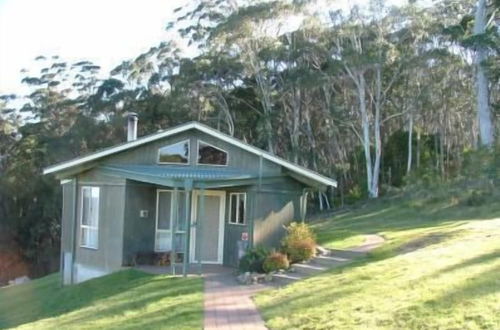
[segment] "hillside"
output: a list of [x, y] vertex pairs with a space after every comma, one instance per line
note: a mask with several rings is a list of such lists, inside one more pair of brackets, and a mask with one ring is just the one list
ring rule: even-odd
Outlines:
[[364, 259], [339, 269], [335, 269], [279, 290], [268, 291], [255, 298], [269, 327], [273, 329], [368, 329], [500, 329], [500, 206], [498, 195], [494, 192], [480, 200], [475, 194], [458, 191], [441, 190], [414, 193], [371, 203], [359, 209], [342, 213], [329, 219], [324, 219], [313, 222], [320, 242], [324, 246], [340, 248], [356, 244], [364, 234], [379, 233], [387, 242]]
[[133, 270], [127, 270], [69, 287], [60, 288], [58, 273], [19, 286], [0, 288], [0, 328], [9, 328], [18, 326], [22, 329], [94, 329], [98, 328], [113, 329], [154, 329], [161, 328], [200, 329], [202, 322], [202, 280], [198, 278], [171, 278], [167, 276], [155, 276]]

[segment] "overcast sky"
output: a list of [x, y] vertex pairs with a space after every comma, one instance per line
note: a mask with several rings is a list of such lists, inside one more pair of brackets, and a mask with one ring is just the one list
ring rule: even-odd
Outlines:
[[23, 0], [0, 0], [0, 94], [18, 92], [20, 84], [20, 69], [32, 66], [34, 58], [39, 55], [57, 55], [66, 60], [88, 59], [103, 67], [103, 72], [107, 72], [126, 59], [134, 57], [166, 38], [165, 25], [172, 17], [174, 9], [187, 2], [186, 0]]
[[[106, 74], [124, 60], [132, 58], [169, 37], [165, 31], [166, 23], [173, 18], [173, 9], [186, 4], [190, 0], [0, 0], [0, 94], [20, 92], [21, 69], [33, 67], [34, 58], [39, 55], [58, 55], [66, 61], [89, 60], [102, 67], [102, 73]], [[364, 3], [369, 0], [338, 0], [344, 5], [354, 2]], [[389, 2], [399, 2], [404, 0], [389, 0]]]

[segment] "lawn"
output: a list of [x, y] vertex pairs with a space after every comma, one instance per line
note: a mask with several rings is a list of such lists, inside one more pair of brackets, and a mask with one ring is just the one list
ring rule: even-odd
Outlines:
[[177, 278], [161, 275], [152, 275], [134, 270], [126, 270], [76, 285], [60, 288], [58, 273], [25, 284], [13, 287], [0, 288], [0, 328], [18, 327], [22, 329], [94, 329], [98, 328], [113, 329], [200, 329], [202, 325], [202, 316], [203, 286], [201, 278]]
[[273, 329], [492, 329], [500, 329], [500, 202], [486, 203], [479, 206], [468, 206], [465, 199], [452, 197], [441, 198], [429, 193], [419, 197], [388, 199], [371, 203], [360, 209], [340, 214], [330, 219], [319, 220], [314, 223], [320, 244], [331, 247], [344, 247], [354, 245], [361, 241], [364, 234], [378, 233], [386, 239], [386, 243], [365, 258], [342, 268], [329, 271], [278, 290], [267, 291], [258, 295], [256, 301], [268, 326]]

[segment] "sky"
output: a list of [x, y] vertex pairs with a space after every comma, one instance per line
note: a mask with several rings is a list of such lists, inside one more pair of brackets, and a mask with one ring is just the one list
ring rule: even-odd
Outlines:
[[[173, 9], [188, 4], [188, 0], [0, 0], [0, 94], [23, 93], [21, 81], [23, 75], [19, 72], [24, 68], [34, 68], [34, 58], [40, 55], [50, 56], [57, 55], [66, 61], [89, 60], [102, 67], [101, 73], [105, 75], [124, 60], [133, 58], [162, 41], [174, 37], [165, 31], [165, 26], [174, 16]], [[338, 0], [339, 7], [346, 7], [354, 2], [364, 4], [369, 0]], [[400, 2], [404, 0], [388, 0], [388, 2]]]
[[0, 94], [9, 93], [18, 93], [21, 89], [21, 77], [20, 70], [32, 66], [36, 55], [59, 55], [61, 59], [69, 61], [90, 60], [102, 67], [103, 73], [107, 73], [124, 60], [133, 58], [169, 36], [165, 30], [166, 23], [173, 17], [173, 10], [185, 3], [189, 0], [24, 0], [0, 0]]

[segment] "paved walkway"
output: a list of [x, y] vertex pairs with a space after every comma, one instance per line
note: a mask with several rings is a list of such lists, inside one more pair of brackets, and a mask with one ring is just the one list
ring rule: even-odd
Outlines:
[[353, 247], [347, 250], [358, 252], [368, 252], [383, 244], [385, 240], [382, 236], [375, 234], [371, 234], [369, 235], [365, 235], [364, 242], [359, 246]]
[[233, 269], [225, 269], [204, 275], [205, 279], [205, 297], [204, 308], [205, 312], [204, 319], [204, 329], [223, 329], [228, 330], [263, 329], [267, 329], [252, 299], [253, 295], [262, 290], [269, 287], [261, 284], [253, 285], [242, 285], [238, 284], [233, 273]]
[[[204, 299], [204, 329], [211, 330], [215, 329], [236, 330], [253, 329], [251, 330], [267, 329], [263, 320], [260, 315], [258, 310], [253, 301], [252, 296], [264, 289], [272, 287], [270, 284], [240, 285], [237, 281], [232, 269], [213, 265], [211, 267], [203, 266], [205, 292]], [[366, 235], [364, 243], [359, 246], [344, 250], [344, 252], [359, 253], [363, 254], [382, 244], [384, 240], [380, 235]]]

